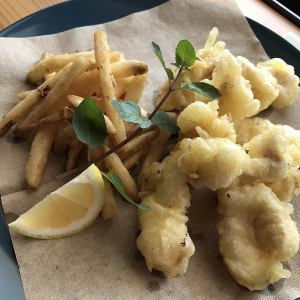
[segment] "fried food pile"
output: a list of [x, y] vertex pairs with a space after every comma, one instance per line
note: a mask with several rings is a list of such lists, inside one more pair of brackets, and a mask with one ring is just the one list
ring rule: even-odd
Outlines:
[[[103, 145], [88, 153], [92, 162], [115, 147], [97, 166], [103, 171], [112, 171], [120, 180], [127, 194], [151, 210], [139, 210], [139, 225], [141, 232], [137, 239], [137, 247], [145, 258], [148, 269], [162, 271], [168, 278], [186, 273], [190, 257], [195, 253], [195, 247], [189, 235], [187, 211], [191, 204], [190, 188], [198, 189], [207, 188], [217, 193], [219, 221], [217, 225], [220, 251], [227, 269], [238, 283], [252, 290], [260, 290], [279, 280], [291, 276], [290, 271], [284, 268], [283, 263], [293, 257], [299, 249], [299, 234], [295, 223], [291, 217], [293, 206], [290, 202], [300, 193], [300, 132], [286, 125], [276, 125], [255, 115], [271, 106], [276, 109], [282, 109], [293, 104], [299, 96], [299, 79], [294, 73], [294, 69], [278, 57], [255, 65], [245, 58], [234, 56], [222, 41], [217, 41], [218, 29], [213, 27], [203, 48], [196, 52], [198, 58], [191, 67], [181, 72], [173, 91], [162, 106], [170, 118], [177, 119], [178, 136], [155, 125], [143, 130], [133, 121], [124, 121], [112, 104], [114, 99], [139, 101], [147, 80], [148, 66], [136, 60], [126, 60], [121, 52], [110, 50], [105, 32], [96, 32], [94, 36], [94, 50], [69, 54], [52, 55], [47, 53], [28, 71], [27, 78], [35, 86], [33, 90], [19, 93], [19, 101], [0, 121], [0, 136], [4, 136], [10, 129], [15, 136], [24, 138], [30, 134], [34, 135], [26, 166], [26, 178], [29, 188], [39, 188], [50, 152], [67, 155], [65, 170], [71, 170], [76, 166], [80, 155], [88, 147], [77, 138], [72, 124], [73, 114], [82, 102], [84, 97], [91, 96], [102, 111], [108, 134]], [[210, 84], [219, 90], [221, 96], [211, 101], [205, 96], [190, 90], [180, 88], [183, 83], [194, 83], [199, 81]], [[105, 181], [105, 197], [102, 212], [103, 219], [110, 219], [116, 215], [117, 207], [115, 196], [109, 182]], [[170, 82], [166, 81], [161, 88], [160, 101], [169, 89]], [[142, 161], [137, 177], [131, 169]]]
[[[124, 122], [111, 103], [115, 99], [129, 99], [134, 102], [139, 101], [148, 79], [148, 67], [145, 63], [135, 60], [127, 60], [121, 52], [111, 50], [105, 33], [100, 31], [94, 33], [94, 49], [89, 51], [59, 54], [44, 53], [39, 61], [30, 68], [27, 74], [27, 80], [32, 84], [33, 90], [23, 91], [18, 94], [19, 101], [7, 113], [0, 121], [0, 137], [5, 136], [10, 129], [13, 136], [26, 139], [33, 135], [31, 147], [26, 164], [25, 175], [28, 188], [36, 189], [40, 186], [48, 162], [48, 158], [52, 150], [58, 154], [66, 156], [65, 171], [73, 170], [80, 161], [87, 161], [87, 145], [79, 140], [74, 130], [72, 120], [75, 111], [86, 97], [91, 97], [103, 113], [107, 132], [107, 136], [103, 147], [93, 148], [90, 154], [91, 161], [105, 151], [124, 140], [135, 130], [136, 126]], [[122, 181], [125, 191], [136, 200], [138, 191], [137, 185], [130, 173], [130, 169], [137, 164], [149, 148], [150, 144], [160, 133], [157, 127], [148, 130], [139, 134], [118, 152], [114, 153], [97, 165], [103, 171], [112, 170]], [[110, 183], [106, 181], [106, 200], [102, 212], [104, 219], [109, 219], [116, 215], [116, 201]]]
[[[300, 194], [300, 132], [286, 125], [274, 125], [270, 121], [253, 116], [270, 106], [279, 109], [286, 107], [294, 103], [299, 95], [299, 79], [294, 73], [293, 67], [286, 64], [283, 60], [275, 58], [255, 65], [243, 57], [236, 57], [226, 48], [224, 42], [216, 41], [218, 32], [215, 27], [210, 33], [204, 48], [197, 52], [199, 58], [190, 69], [183, 72], [178, 84], [199, 81], [210, 83], [220, 90], [221, 97], [210, 102], [204, 97], [191, 91], [181, 90], [175, 91], [164, 104], [165, 111], [176, 110], [180, 112], [176, 122], [180, 130], [179, 137], [172, 151], [162, 161], [152, 162], [144, 173], [140, 186], [143, 191], [143, 202], [152, 208], [151, 212], [139, 212], [141, 234], [137, 240], [137, 246], [145, 258], [149, 270], [156, 269], [161, 271], [169, 278], [186, 272], [189, 258], [194, 254], [194, 247], [187, 230], [187, 209], [190, 205], [189, 186], [196, 189], [205, 187], [217, 192], [219, 221], [217, 225], [220, 251], [227, 269], [238, 283], [252, 290], [260, 290], [279, 280], [291, 276], [290, 271], [284, 268], [282, 263], [292, 258], [299, 250], [299, 234], [295, 223], [291, 217], [293, 206], [290, 202], [294, 197]], [[167, 81], [161, 89], [162, 96], [168, 87]]]

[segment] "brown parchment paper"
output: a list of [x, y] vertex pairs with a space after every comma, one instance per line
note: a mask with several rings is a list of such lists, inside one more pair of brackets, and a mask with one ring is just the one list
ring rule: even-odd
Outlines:
[[[137, 217], [135, 208], [120, 201], [118, 216], [110, 221], [104, 221], [100, 218], [83, 232], [67, 238], [47, 241], [31, 239], [12, 233], [12, 238], [27, 299], [202, 299], [294, 299], [300, 296], [300, 258], [299, 254], [288, 263], [293, 275], [287, 280], [283, 280], [263, 292], [251, 292], [237, 285], [232, 277], [227, 273], [218, 250], [217, 232], [215, 227], [217, 218], [215, 195], [206, 190], [202, 190], [193, 196], [189, 225], [191, 236], [196, 246], [196, 254], [191, 258], [187, 274], [167, 281], [157, 272], [149, 273], [142, 257], [136, 249], [135, 241], [137, 234]], [[119, 20], [101, 25], [79, 28], [58, 34], [31, 38], [0, 38], [0, 114], [4, 115], [17, 100], [17, 93], [28, 88], [24, 81], [28, 68], [40, 58], [42, 52], [60, 53], [91, 49], [94, 31], [100, 29], [106, 31], [112, 48], [124, 52], [126, 58], [142, 60], [149, 65], [149, 83], [142, 101], [144, 107], [149, 109], [152, 105], [153, 91], [157, 90], [165, 78], [159, 62], [155, 58], [150, 47], [151, 41], [156, 41], [161, 47], [167, 62], [172, 61], [175, 46], [180, 39], [187, 38], [198, 48], [203, 47], [209, 30], [216, 25], [220, 31], [219, 39], [225, 41], [229, 49], [236, 55], [246, 56], [254, 62], [265, 60], [267, 56], [233, 0], [173, 0], [151, 10], [134, 14]], [[10, 136], [0, 139], [0, 191], [8, 223], [26, 211], [50, 192], [60, 186], [62, 182], [53, 181], [54, 176], [61, 172], [63, 161], [61, 157], [52, 155], [44, 178], [44, 183], [38, 191], [27, 191], [24, 179], [24, 166], [30, 144], [25, 142], [17, 143]], [[300, 123], [297, 113], [300, 105], [296, 104], [291, 108], [276, 112], [268, 111], [270, 118], [276, 123], [287, 123], [299, 129]], [[293, 219], [300, 221], [300, 206], [294, 199], [295, 211]]]

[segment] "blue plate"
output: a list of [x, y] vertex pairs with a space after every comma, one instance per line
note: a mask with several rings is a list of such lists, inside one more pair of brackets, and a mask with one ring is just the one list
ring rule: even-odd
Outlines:
[[[40, 11], [24, 18], [0, 32], [0, 37], [24, 37], [49, 34], [56, 33], [76, 27], [102, 23], [114, 20], [125, 16], [135, 12], [145, 10], [166, 2], [165, 0], [116, 0], [112, 1], [102, 0], [73, 0], [56, 5]], [[0, 204], [0, 300], [10, 299], [15, 300], [24, 299], [24, 295], [17, 265], [8, 230], [5, 222], [2, 216], [3, 210]], [[299, 77], [300, 69], [299, 51], [285, 40], [270, 30], [250, 19], [247, 19], [250, 25], [270, 57], [279, 57], [283, 59], [288, 63], [294, 66], [297, 74]]]

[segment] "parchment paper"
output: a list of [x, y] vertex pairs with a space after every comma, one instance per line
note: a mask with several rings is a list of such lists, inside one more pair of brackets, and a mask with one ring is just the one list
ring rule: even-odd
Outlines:
[[[118, 216], [110, 221], [104, 221], [100, 218], [82, 233], [67, 238], [47, 241], [31, 239], [12, 233], [12, 238], [27, 299], [198, 299], [294, 299], [300, 296], [300, 254], [288, 263], [293, 275], [287, 280], [283, 280], [263, 292], [251, 292], [237, 285], [234, 280], [227, 272], [219, 255], [216, 228], [216, 204], [215, 197], [211, 192], [204, 190], [193, 197], [189, 226], [192, 238], [196, 246], [196, 254], [191, 258], [187, 274], [167, 281], [158, 272], [148, 273], [143, 258], [136, 249], [137, 222], [136, 209], [120, 201]], [[151, 41], [156, 41], [161, 47], [167, 62], [172, 61], [176, 44], [180, 39], [187, 38], [198, 48], [203, 46], [209, 31], [214, 25], [220, 28], [220, 40], [224, 40], [233, 54], [245, 56], [254, 62], [266, 59], [266, 54], [233, 0], [204, 0], [200, 1], [186, 0], [173, 0], [146, 12], [137, 13], [116, 21], [101, 25], [79, 28], [55, 35], [27, 38], [0, 38], [0, 114], [4, 115], [17, 100], [17, 93], [28, 88], [24, 82], [27, 69], [40, 58], [42, 52], [58, 53], [92, 49], [93, 31], [100, 29], [106, 31], [112, 48], [124, 52], [126, 58], [142, 60], [149, 65], [149, 77], [150, 81], [143, 99], [144, 108], [151, 106], [153, 93], [165, 79], [163, 71], [152, 53], [150, 46]], [[35, 192], [27, 190], [24, 179], [24, 166], [30, 143], [16, 143], [9, 136], [0, 140], [1, 163], [0, 168], [0, 189], [8, 223], [30, 208], [47, 194], [60, 186], [62, 182], [53, 181], [54, 175], [60, 174], [63, 161], [61, 157], [52, 155], [44, 180], [44, 184]], [[300, 122], [297, 116], [298, 103], [291, 108], [276, 112], [268, 111], [273, 122], [290, 124], [299, 129]], [[294, 219], [300, 221], [300, 207], [294, 199], [295, 210]]]

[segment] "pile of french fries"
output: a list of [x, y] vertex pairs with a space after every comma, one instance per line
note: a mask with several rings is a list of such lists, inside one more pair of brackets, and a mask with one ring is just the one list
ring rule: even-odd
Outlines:
[[[0, 136], [4, 136], [10, 129], [16, 137], [25, 138], [31, 131], [35, 134], [27, 160], [25, 174], [28, 187], [35, 189], [40, 186], [47, 163], [49, 154], [52, 149], [59, 154], [67, 154], [67, 160], [65, 166], [66, 171], [75, 168], [81, 155], [86, 150], [86, 146], [77, 139], [72, 124], [72, 116], [75, 108], [80, 104], [84, 97], [91, 96], [104, 113], [108, 134], [104, 146], [92, 150], [92, 159], [117, 144], [121, 142], [137, 128], [135, 124], [124, 123], [112, 104], [112, 99], [127, 99], [138, 102], [141, 96], [147, 80], [148, 66], [142, 62], [134, 60], [126, 60], [121, 52], [111, 51], [104, 32], [94, 32], [94, 50], [69, 54], [53, 55], [45, 52], [39, 61], [28, 72], [27, 79], [37, 87], [31, 90], [18, 93], [19, 102], [0, 120]], [[117, 152], [105, 158], [98, 166], [103, 171], [112, 170], [122, 181], [126, 192], [132, 197], [137, 199], [138, 188], [136, 183], [129, 171], [145, 156], [142, 172], [154, 161], [159, 159], [164, 145], [168, 138], [168, 134], [152, 127], [140, 134]], [[105, 204], [102, 213], [105, 218], [111, 218], [116, 212], [116, 203], [110, 185], [106, 181], [107, 192]]]

